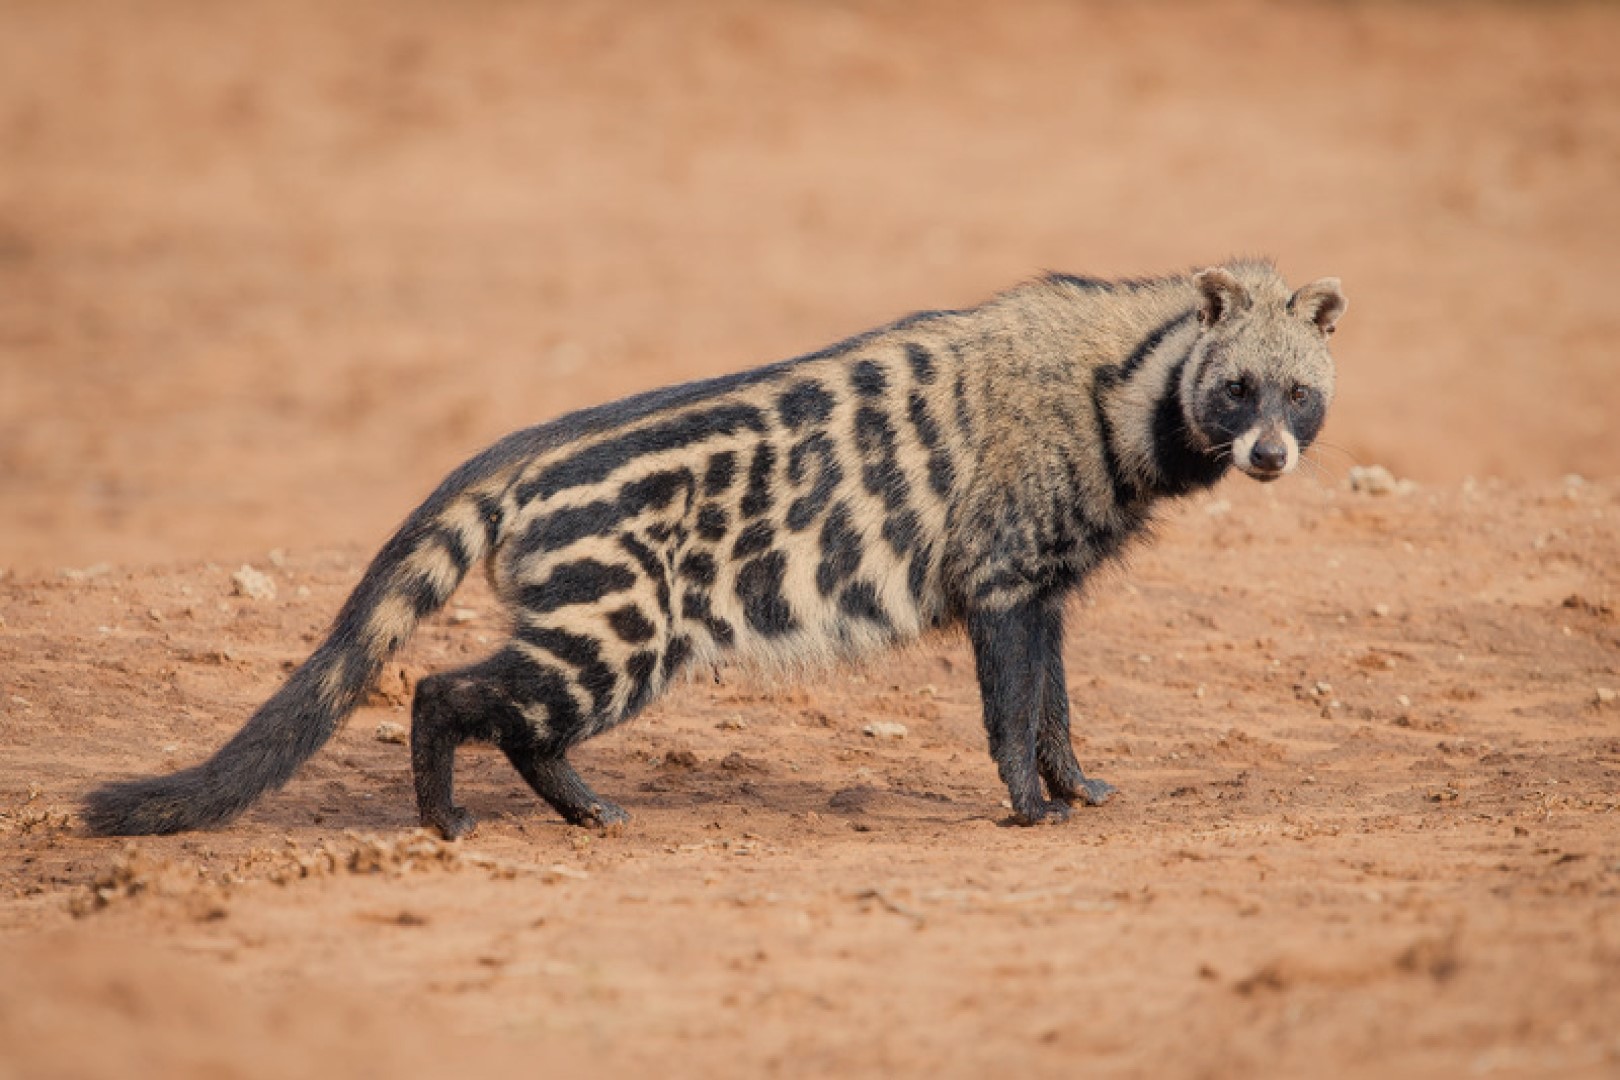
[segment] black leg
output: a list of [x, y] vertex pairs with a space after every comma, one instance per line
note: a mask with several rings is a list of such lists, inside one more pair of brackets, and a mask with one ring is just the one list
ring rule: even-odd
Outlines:
[[1055, 600], [1042, 608], [1039, 650], [1044, 673], [1043, 694], [1037, 743], [1038, 769], [1050, 796], [1072, 804], [1101, 805], [1115, 790], [1113, 786], [1099, 779], [1087, 779], [1073, 752], [1070, 736], [1069, 702], [1062, 654], [1063, 636], [1063, 608], [1060, 600]]
[[562, 756], [546, 756], [538, 747], [503, 744], [502, 748], [513, 765], [536, 792], [570, 823], [577, 825], [603, 827], [621, 824], [629, 820], [629, 814], [617, 805], [597, 795]]
[[973, 646], [990, 751], [1010, 794], [1015, 819], [1024, 825], [1064, 820], [1070, 812], [1067, 803], [1043, 797], [1038, 750], [1046, 674], [1043, 644], [1047, 633], [1042, 600], [1030, 599], [999, 609], [988, 607], [970, 612], [966, 621]]
[[477, 739], [498, 745], [533, 789], [571, 823], [609, 825], [629, 820], [625, 811], [593, 793], [562, 756], [589, 728], [569, 690], [568, 677], [516, 650], [505, 650], [480, 664], [423, 679], [418, 685], [413, 705], [412, 762], [421, 823], [454, 840], [471, 833], [477, 821], [467, 810], [453, 803], [453, 771], [455, 750], [463, 743]]
[[453, 795], [454, 752], [462, 743], [494, 734], [488, 722], [493, 709], [500, 707], [491, 697], [492, 683], [481, 665], [421, 679], [414, 694], [411, 743], [413, 774], [421, 823], [453, 841], [473, 832], [477, 820], [464, 808], [455, 805]]

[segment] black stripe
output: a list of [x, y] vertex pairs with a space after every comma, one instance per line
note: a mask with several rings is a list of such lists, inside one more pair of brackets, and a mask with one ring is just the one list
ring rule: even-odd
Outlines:
[[728, 519], [725, 509], [718, 504], [708, 503], [700, 508], [696, 522], [696, 531], [698, 536], [706, 541], [715, 542], [724, 538], [728, 529]]
[[817, 572], [817, 587], [822, 596], [831, 596], [841, 582], [853, 575], [858, 567], [863, 553], [861, 538], [852, 526], [850, 513], [847, 504], [840, 502], [835, 504], [825, 520], [820, 535], [821, 558]]
[[593, 559], [585, 559], [560, 565], [540, 584], [523, 586], [519, 594], [519, 603], [530, 612], [542, 614], [567, 606], [593, 603], [612, 593], [628, 590], [634, 586], [637, 576], [627, 567], [615, 564], [605, 564]]
[[738, 573], [736, 581], [736, 593], [742, 604], [745, 618], [757, 632], [770, 636], [780, 635], [798, 629], [799, 624], [782, 590], [788, 561], [783, 551], [773, 550], [745, 564]]
[[487, 662], [499, 671], [499, 681], [516, 707], [543, 705], [547, 711], [546, 725], [549, 730], [543, 744], [559, 749], [565, 748], [579, 736], [582, 723], [579, 707], [569, 689], [570, 679], [554, 667], [537, 662], [533, 657], [517, 649], [508, 647]]
[[769, 443], [760, 443], [756, 449], [749, 468], [748, 487], [740, 505], [740, 512], [745, 519], [765, 513], [772, 506], [771, 476], [775, 466], [776, 456], [775, 447]]
[[887, 375], [882, 366], [870, 359], [858, 361], [854, 364], [851, 371], [851, 386], [861, 397], [881, 397], [887, 389]]
[[732, 549], [732, 558], [739, 561], [757, 553], [767, 550], [775, 540], [775, 528], [767, 521], [757, 521], [745, 528], [739, 535]]
[[908, 343], [905, 348], [908, 360], [911, 366], [914, 377], [918, 384], [926, 385], [934, 382], [937, 374], [934, 359], [930, 351], [918, 343]]
[[780, 395], [777, 401], [778, 413], [784, 425], [795, 431], [809, 425], [824, 423], [830, 415], [835, 402], [833, 397], [818, 381], [804, 380], [796, 383]]
[[672, 419], [619, 434], [582, 450], [541, 470], [537, 475], [517, 486], [516, 497], [521, 506], [537, 498], [548, 498], [563, 490], [599, 482], [630, 461], [652, 454], [663, 453], [743, 430], [765, 433], [767, 424], [764, 412], [751, 405], [733, 403], [684, 413]]
[[672, 614], [668, 577], [663, 563], [658, 559], [653, 550], [631, 533], [627, 532], [619, 534], [620, 547], [633, 558], [646, 576], [655, 583], [659, 607], [666, 617]]
[[875, 587], [871, 582], [857, 581], [845, 588], [839, 598], [839, 607], [844, 614], [853, 618], [865, 619], [886, 630], [892, 630], [892, 622], [878, 600]]
[[1180, 382], [1189, 358], [1183, 357], [1171, 371], [1164, 391], [1155, 406], [1152, 431], [1155, 466], [1159, 474], [1160, 487], [1168, 495], [1181, 495], [1215, 484], [1227, 470], [1227, 462], [1194, 446], [1189, 437], [1180, 394]]
[[703, 491], [706, 496], [716, 496], [729, 489], [734, 480], [736, 469], [736, 453], [728, 450], [714, 454], [709, 458], [703, 482]]
[[712, 554], [702, 551], [692, 551], [683, 556], [677, 571], [683, 584], [693, 584], [705, 589], [712, 587], [717, 577], [717, 564]]
[[929, 451], [928, 465], [929, 485], [938, 497], [945, 500], [955, 483], [954, 462], [942, 443], [942, 434], [929, 409], [927, 401], [921, 393], [913, 391], [909, 399], [909, 417], [921, 445]]
[[706, 594], [695, 591], [689, 591], [683, 594], [681, 612], [683, 619], [699, 623], [705, 627], [714, 641], [725, 648], [734, 644], [735, 632], [729, 622], [713, 613], [709, 598]]
[[974, 432], [974, 425], [967, 398], [965, 374], [959, 370], [955, 379], [953, 389], [955, 422], [964, 440], [972, 443]]
[[613, 500], [600, 500], [574, 507], [564, 507], [538, 518], [529, 528], [517, 548], [521, 553], [559, 551], [584, 538], [608, 535], [626, 520], [651, 510], [661, 510], [668, 506], [680, 492], [685, 491], [689, 503], [697, 482], [691, 469], [681, 468], [658, 472], [625, 484]]
[[1119, 368], [1119, 376], [1122, 381], [1131, 378], [1168, 336], [1183, 324], [1194, 317], [1194, 311], [1190, 309], [1173, 317], [1156, 328], [1140, 342]]
[[652, 677], [658, 663], [658, 655], [651, 651], [643, 650], [637, 652], [630, 657], [625, 668], [633, 686], [624, 713], [628, 717], [643, 708], [650, 699], [653, 690]]
[[785, 517], [785, 524], [791, 531], [801, 531], [810, 526], [829, 502], [843, 478], [842, 469], [837, 461], [833, 442], [824, 432], [817, 431], [812, 433], [793, 447], [789, 454], [788, 477], [790, 482], [796, 485], [803, 483], [807, 458], [813, 456], [819, 462], [815, 479], [809, 491], [792, 502]]
[[908, 589], [914, 601], [920, 602], [923, 596], [928, 571], [932, 556], [932, 545], [924, 545], [915, 549], [911, 555], [907, 578]]
[[692, 653], [691, 639], [684, 635], [679, 635], [670, 641], [662, 661], [662, 672], [666, 681], [672, 678], [679, 670]]
[[1112, 424], [1106, 412], [1105, 396], [1118, 380], [1117, 369], [1111, 366], [1097, 369], [1091, 395], [1104, 466], [1109, 476], [1115, 504], [1123, 508], [1137, 495], [1136, 486], [1124, 473], [1115, 448]]
[[617, 685], [617, 675], [611, 667], [601, 661], [600, 645], [594, 638], [565, 631], [557, 628], [520, 625], [515, 635], [520, 640], [544, 650], [576, 669], [578, 683], [590, 694], [594, 712], [600, 714], [605, 708]]
[[465, 576], [472, 564], [473, 556], [459, 530], [449, 526], [442, 526], [435, 531], [434, 537], [455, 565], [458, 576]]
[[638, 644], [651, 639], [656, 635], [656, 626], [633, 604], [629, 604], [615, 610], [608, 615], [609, 624], [621, 641], [631, 644]]

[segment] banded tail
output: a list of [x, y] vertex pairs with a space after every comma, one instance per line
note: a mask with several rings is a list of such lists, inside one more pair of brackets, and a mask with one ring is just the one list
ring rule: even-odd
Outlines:
[[383, 664], [405, 644], [421, 619], [443, 607], [473, 565], [486, 558], [498, 542], [502, 514], [488, 452], [457, 470], [412, 514], [376, 556], [337, 617], [327, 638], [230, 740], [206, 762], [168, 775], [108, 784], [88, 794], [82, 814], [91, 832], [102, 835], [166, 834], [221, 826], [235, 819], [267, 791], [281, 788], [301, 765], [321, 749], [363, 699]]

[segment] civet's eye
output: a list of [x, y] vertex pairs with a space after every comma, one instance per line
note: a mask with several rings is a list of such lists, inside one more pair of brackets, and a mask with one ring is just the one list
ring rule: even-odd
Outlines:
[[1242, 400], [1248, 395], [1248, 387], [1246, 381], [1239, 379], [1234, 379], [1227, 382], [1225, 388], [1229, 397], [1234, 400]]
[[1306, 387], [1302, 385], [1295, 385], [1290, 392], [1290, 400], [1297, 405], [1302, 405], [1310, 398], [1310, 390]]

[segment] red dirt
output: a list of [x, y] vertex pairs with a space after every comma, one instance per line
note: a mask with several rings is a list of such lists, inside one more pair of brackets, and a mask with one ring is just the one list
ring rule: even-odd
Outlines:
[[[848, 1075], [1103, 1072], [1144, 1075], [1615, 1075], [1620, 1066], [1620, 705], [1597, 696], [1620, 685], [1620, 469], [1610, 264], [1620, 239], [1620, 9], [1593, 5], [728, 6], [494, 5], [2, 5], [0, 24], [0, 681], [0, 1076], [423, 1075], [530, 1067], [609, 1073]], [[804, 687], [696, 683], [579, 754], [581, 769], [636, 816], [620, 836], [564, 827], [494, 754], [466, 753], [462, 783], [481, 830], [453, 848], [415, 834], [406, 749], [374, 738], [419, 674], [485, 651], [501, 630], [479, 586], [456, 599], [476, 616], [433, 621], [334, 745], [230, 830], [129, 844], [84, 838], [71, 812], [90, 784], [193, 762], [224, 740], [318, 636], [386, 530], [459, 458], [510, 429], [638, 389], [794, 354], [917, 307], [965, 304], [1046, 266], [1096, 274], [1142, 272], [1270, 250], [1293, 279], [1339, 273], [1352, 302], [1338, 339], [1342, 389], [1316, 469], [1273, 488], [1235, 480], [1169, 514], [1161, 538], [1075, 603], [1068, 660], [1080, 759], [1122, 793], [1060, 829], [1005, 829], [964, 643], [951, 639]], [[1379, 498], [1342, 486], [1349, 461], [1384, 463], [1419, 486]], [[229, 574], [245, 561], [271, 575], [275, 600], [234, 596]], [[905, 724], [903, 740], [863, 736], [874, 719]]]

